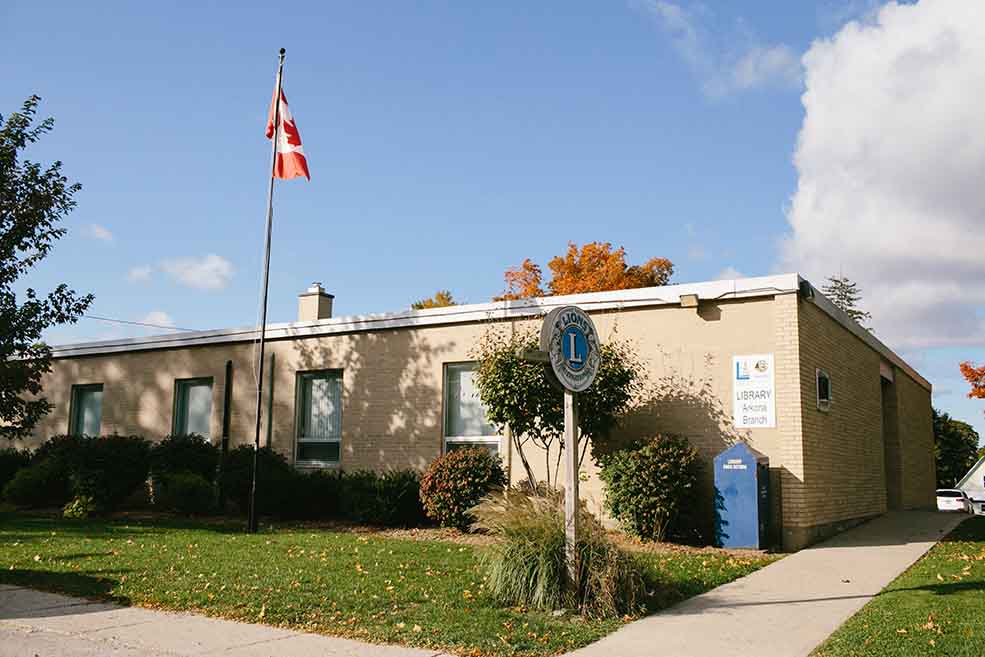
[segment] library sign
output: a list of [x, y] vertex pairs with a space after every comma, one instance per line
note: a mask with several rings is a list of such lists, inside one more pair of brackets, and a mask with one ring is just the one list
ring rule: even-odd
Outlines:
[[736, 428], [772, 428], [776, 427], [775, 408], [774, 354], [734, 355], [732, 368], [733, 398], [733, 423]]

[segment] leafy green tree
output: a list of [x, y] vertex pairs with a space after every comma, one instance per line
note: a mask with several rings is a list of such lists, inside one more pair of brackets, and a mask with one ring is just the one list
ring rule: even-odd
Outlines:
[[871, 314], [860, 309], [861, 293], [857, 283], [845, 276], [840, 275], [828, 277], [829, 284], [822, 286], [824, 295], [866, 330], [871, 330], [866, 324], [871, 318]]
[[432, 297], [414, 302], [411, 306], [411, 310], [417, 310], [453, 306], [457, 304], [449, 290], [438, 290]]
[[979, 457], [979, 435], [972, 426], [967, 423], [952, 418], [946, 413], [933, 409], [933, 420], [937, 477], [937, 487], [948, 488], [955, 486], [958, 482], [977, 461]]
[[51, 326], [76, 322], [94, 300], [92, 295], [79, 296], [64, 283], [45, 295], [28, 286], [19, 300], [15, 286], [17, 281], [48, 255], [55, 242], [67, 232], [59, 223], [75, 206], [74, 195], [81, 189], [79, 184], [70, 184], [61, 171], [61, 161], [45, 166], [21, 158], [22, 151], [52, 129], [54, 122], [50, 117], [34, 125], [39, 96], [31, 96], [23, 105], [21, 111], [10, 114], [5, 121], [0, 115], [0, 263], [0, 434], [12, 439], [28, 435], [39, 420], [50, 411], [51, 405], [42, 395], [41, 379], [50, 369], [50, 348], [41, 342], [42, 332]]
[[[555, 487], [562, 457], [564, 420], [562, 391], [549, 381], [544, 364], [527, 361], [520, 356], [521, 350], [539, 349], [539, 336], [531, 330], [511, 334], [494, 328], [482, 337], [473, 354], [477, 362], [476, 383], [480, 397], [487, 408], [487, 419], [502, 432], [509, 426], [515, 451], [519, 456], [531, 485], [536, 486], [537, 480], [525, 448], [532, 445], [542, 451], [545, 461], [546, 485]], [[646, 386], [644, 370], [638, 356], [626, 342], [611, 340], [601, 346], [599, 371], [593, 385], [578, 397], [581, 436], [579, 462], [583, 461], [589, 445], [597, 452], [620, 419], [641, 396]]]

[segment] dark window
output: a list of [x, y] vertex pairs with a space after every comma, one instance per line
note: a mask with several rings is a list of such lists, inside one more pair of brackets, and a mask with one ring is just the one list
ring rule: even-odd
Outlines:
[[816, 373], [817, 407], [820, 410], [825, 411], [829, 410], [832, 403], [832, 393], [830, 376], [823, 370], [817, 368]]

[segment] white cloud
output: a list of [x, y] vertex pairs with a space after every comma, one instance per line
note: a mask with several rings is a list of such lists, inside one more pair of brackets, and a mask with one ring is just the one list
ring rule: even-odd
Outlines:
[[667, 0], [642, 0], [638, 4], [655, 22], [667, 36], [674, 48], [701, 83], [702, 92], [710, 98], [720, 98], [734, 93], [764, 86], [799, 87], [802, 80], [802, 68], [797, 53], [785, 44], [762, 44], [740, 21], [736, 27], [716, 35], [704, 25], [714, 16], [701, 6], [688, 9]]
[[131, 267], [127, 274], [127, 280], [132, 283], [136, 283], [149, 281], [153, 270], [153, 267], [149, 265]]
[[800, 270], [820, 285], [826, 276], [840, 272], [859, 282], [877, 335], [899, 349], [985, 344], [985, 323], [981, 314], [985, 301], [985, 177], [985, 133], [981, 119], [985, 98], [985, 3], [980, 0], [926, 0], [914, 5], [891, 2], [866, 22], [850, 22], [831, 38], [816, 41], [804, 57], [806, 72], [805, 115], [794, 159], [800, 178], [787, 215], [792, 231], [783, 246], [783, 268]]
[[200, 258], [190, 257], [173, 259], [162, 262], [161, 269], [170, 275], [181, 284], [197, 289], [212, 291], [220, 290], [226, 287], [234, 273], [234, 269], [231, 263], [223, 257], [215, 254], [210, 254]]
[[88, 224], [85, 229], [85, 234], [89, 237], [100, 241], [109, 242], [114, 241], [114, 236], [112, 232], [104, 226], [97, 224]]
[[699, 245], [691, 245], [687, 251], [687, 255], [688, 259], [693, 260], [703, 260], [707, 258], [708, 254], [707, 250], [703, 247]]
[[732, 280], [746, 277], [747, 276], [732, 266], [728, 266], [717, 274], [714, 280]]
[[160, 327], [174, 327], [175, 325], [173, 319], [165, 311], [156, 310], [150, 312], [139, 320], [141, 323], [154, 325]]

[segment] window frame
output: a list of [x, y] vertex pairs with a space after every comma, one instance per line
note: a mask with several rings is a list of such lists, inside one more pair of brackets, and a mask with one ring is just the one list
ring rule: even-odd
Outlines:
[[449, 454], [449, 444], [460, 446], [496, 446], [495, 454], [502, 457], [502, 435], [464, 436], [450, 436], [448, 426], [448, 380], [449, 367], [471, 365], [474, 372], [477, 367], [477, 361], [471, 360], [464, 361], [452, 361], [443, 363], [442, 374], [441, 408], [442, 418], [442, 454]]
[[[68, 435], [75, 436], [79, 436], [84, 435], [78, 432], [79, 426], [79, 420], [78, 415], [79, 409], [78, 396], [82, 393], [94, 391], [104, 392], [104, 383], [88, 383], [86, 384], [72, 384], [70, 391], [70, 403], [69, 412]], [[101, 435], [102, 413], [102, 396], [100, 399], [100, 408], [99, 429], [95, 435]]]
[[[295, 426], [294, 435], [295, 439], [293, 453], [295, 465], [300, 467], [341, 468], [342, 452], [344, 412], [344, 370], [336, 368], [300, 371], [296, 372], [295, 401]], [[340, 389], [339, 424], [339, 434], [337, 439], [304, 439], [302, 436], [305, 420], [304, 395], [304, 386], [305, 380], [322, 379], [337, 380]], [[339, 455], [337, 460], [331, 461], [299, 458], [301, 443], [316, 444], [323, 444], [334, 443], [339, 445]]]
[[[816, 368], [815, 373], [816, 403], [818, 411], [829, 412], [833, 404], [833, 389], [831, 375], [825, 370], [820, 368]], [[827, 398], [822, 400], [821, 393], [821, 382], [822, 376], [827, 382]]]
[[173, 435], [185, 435], [184, 432], [187, 432], [187, 418], [185, 418], [185, 424], [184, 431], [179, 431], [179, 412], [187, 407], [187, 392], [183, 407], [180, 392], [182, 389], [187, 390], [187, 387], [196, 384], [208, 383], [210, 391], [209, 428], [208, 435], [202, 436], [211, 442], [212, 436], [212, 422], [215, 405], [214, 402], [214, 377], [210, 376], [196, 377], [175, 379], [174, 384], [171, 431]]

